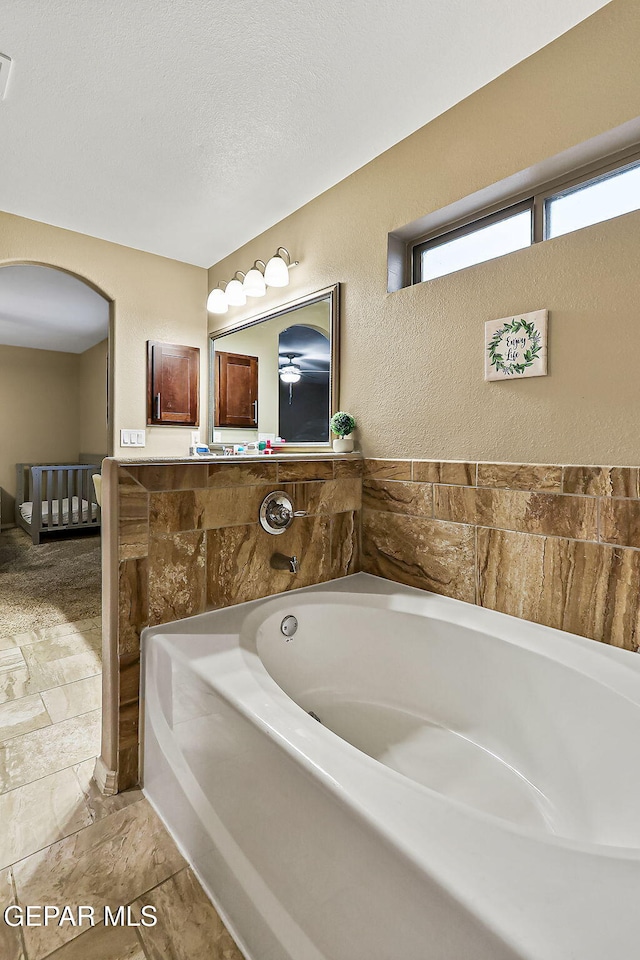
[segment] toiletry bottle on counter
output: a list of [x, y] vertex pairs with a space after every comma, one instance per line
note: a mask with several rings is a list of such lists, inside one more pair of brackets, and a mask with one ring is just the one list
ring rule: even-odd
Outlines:
[[211, 456], [211, 452], [207, 444], [198, 443], [200, 444], [193, 445], [189, 447], [189, 455], [193, 457], [207, 457]]

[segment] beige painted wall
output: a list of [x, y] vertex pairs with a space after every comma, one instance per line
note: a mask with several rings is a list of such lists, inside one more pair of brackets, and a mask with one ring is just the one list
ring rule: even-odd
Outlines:
[[[434, 281], [388, 295], [386, 257], [388, 232], [640, 115], [640, 8], [636, 0], [614, 0], [608, 6], [211, 269], [209, 288], [284, 244], [301, 263], [291, 274], [291, 286], [281, 291], [271, 290], [260, 303], [260, 311], [341, 280], [342, 288], [342, 357], [340, 406], [358, 418], [362, 445], [369, 455], [619, 464], [640, 462], [640, 273], [638, 266], [640, 211]], [[483, 321], [541, 308], [550, 309], [549, 377], [487, 384], [483, 379]], [[252, 308], [234, 308], [227, 317], [231, 324], [249, 316]]]
[[79, 428], [78, 446], [79, 452], [106, 456], [108, 452], [107, 421], [107, 379], [108, 339], [105, 340], [79, 355], [78, 384]]
[[2, 490], [2, 519], [5, 524], [13, 522], [13, 498], [15, 494], [15, 464], [23, 462], [76, 461], [78, 456], [79, 416], [78, 397], [78, 376], [80, 359], [77, 354], [1, 345], [0, 350], [0, 486]]
[[[187, 453], [190, 439], [190, 427], [146, 426], [146, 341], [150, 339], [196, 346], [201, 349], [201, 423], [205, 424], [206, 368], [206, 270], [80, 234], [0, 212], [0, 264], [16, 262], [34, 262], [62, 268], [92, 283], [113, 303], [111, 364], [116, 372], [112, 380], [113, 426], [116, 439], [114, 453], [117, 457], [182, 455]], [[147, 444], [145, 451], [119, 447], [120, 428], [146, 428]]]

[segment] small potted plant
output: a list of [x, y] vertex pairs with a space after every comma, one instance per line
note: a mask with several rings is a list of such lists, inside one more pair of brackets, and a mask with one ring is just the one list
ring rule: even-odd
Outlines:
[[338, 453], [348, 453], [353, 451], [354, 447], [354, 439], [350, 436], [356, 425], [356, 421], [351, 415], [345, 412], [339, 411], [332, 416], [330, 422], [330, 428], [337, 438], [333, 440], [333, 450]]

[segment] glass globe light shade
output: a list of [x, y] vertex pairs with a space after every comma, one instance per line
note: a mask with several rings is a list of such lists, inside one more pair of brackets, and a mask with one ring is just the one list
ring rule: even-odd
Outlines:
[[227, 285], [225, 292], [226, 301], [229, 306], [244, 306], [246, 303], [246, 295], [241, 281], [234, 278]]
[[286, 384], [298, 383], [301, 378], [301, 371], [298, 365], [292, 363], [285, 366], [280, 369], [280, 380]]
[[260, 297], [266, 295], [266, 288], [265, 279], [260, 271], [255, 267], [248, 271], [242, 285], [245, 295], [251, 297]]
[[220, 287], [215, 287], [209, 294], [207, 301], [207, 312], [215, 314], [225, 314], [228, 310], [228, 306], [225, 293]]
[[289, 273], [287, 265], [284, 259], [277, 255], [269, 260], [266, 266], [264, 277], [265, 282], [267, 286], [276, 287], [286, 287], [289, 283]]

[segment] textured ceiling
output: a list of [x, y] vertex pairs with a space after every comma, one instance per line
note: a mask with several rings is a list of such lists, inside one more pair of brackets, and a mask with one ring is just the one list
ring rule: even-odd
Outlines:
[[295, 0], [86, 0], [0, 0], [0, 50], [14, 59], [7, 97], [0, 105], [0, 209], [202, 266], [212, 264], [606, 4], [599, 0], [327, 0], [312, 5]]
[[11, 265], [0, 268], [0, 344], [76, 353], [82, 353], [108, 336], [109, 304], [105, 299], [81, 281], [61, 271], [37, 265]]

